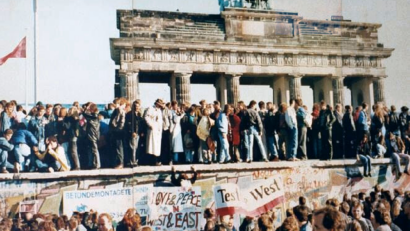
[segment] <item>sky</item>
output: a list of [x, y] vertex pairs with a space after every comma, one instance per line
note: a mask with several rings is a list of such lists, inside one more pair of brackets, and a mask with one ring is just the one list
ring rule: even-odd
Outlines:
[[[38, 45], [38, 100], [51, 103], [70, 103], [74, 101], [85, 102], [106, 103], [112, 101], [114, 94], [114, 75], [116, 67], [110, 55], [109, 38], [119, 38], [119, 32], [116, 27], [116, 9], [138, 9], [219, 14], [218, 0], [51, 0], [38, 0], [38, 30], [39, 34]], [[274, 9], [295, 12], [307, 19], [330, 19], [332, 15], [343, 15], [345, 19], [360, 22], [381, 23], [383, 27], [379, 28], [379, 40], [386, 48], [396, 48], [392, 55], [385, 63], [387, 76], [385, 91], [387, 104], [409, 105], [410, 72], [408, 55], [410, 51], [408, 40], [410, 36], [409, 14], [410, 10], [410, 0], [293, 0], [274, 0]], [[27, 59], [10, 59], [0, 67], [0, 99], [15, 100], [24, 104], [26, 97], [31, 104], [34, 99], [33, 81], [34, 77], [34, 29], [33, 0], [0, 0], [0, 58], [13, 50], [24, 36], [27, 36]], [[149, 105], [158, 97], [169, 100], [169, 87], [165, 85], [141, 84], [140, 91], [143, 105]], [[252, 99], [268, 101], [272, 99], [272, 89], [266, 86], [240, 86], [242, 98], [245, 102]], [[201, 99], [214, 100], [216, 94], [213, 85], [192, 85], [191, 91], [192, 103]], [[311, 105], [312, 92], [304, 87], [303, 96]]]

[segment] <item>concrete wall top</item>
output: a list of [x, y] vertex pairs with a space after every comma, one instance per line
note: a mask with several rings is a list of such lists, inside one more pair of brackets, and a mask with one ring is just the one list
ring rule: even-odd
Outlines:
[[[38, 180], [45, 181], [64, 180], [77, 179], [75, 180], [106, 178], [131, 177], [135, 175], [164, 174], [171, 174], [171, 166], [140, 166], [135, 168], [115, 169], [85, 170], [79, 171], [60, 172], [48, 173], [26, 173], [14, 174], [12, 173], [0, 175], [0, 181]], [[338, 160], [326, 161], [312, 160], [296, 162], [288, 162], [284, 161], [280, 162], [271, 162], [267, 163], [263, 162], [255, 162], [251, 164], [245, 163], [231, 164], [193, 165], [198, 172], [205, 173], [228, 172], [253, 171], [266, 170], [275, 170], [290, 169], [305, 168], [328, 169], [359, 166], [362, 164], [356, 160], [350, 159], [345, 160]], [[387, 165], [391, 164], [391, 159], [372, 159], [372, 165]], [[176, 165], [175, 167], [177, 172], [192, 172], [191, 165]]]

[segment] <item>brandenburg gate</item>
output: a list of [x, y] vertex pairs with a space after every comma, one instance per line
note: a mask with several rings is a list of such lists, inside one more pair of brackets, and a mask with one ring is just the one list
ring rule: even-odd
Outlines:
[[123, 96], [131, 100], [139, 99], [139, 82], [168, 83], [171, 90], [171, 99], [180, 102], [191, 102], [191, 83], [201, 83], [214, 84], [217, 93], [215, 97], [223, 103], [235, 104], [241, 99], [240, 84], [266, 84], [273, 89], [273, 102], [277, 104], [301, 96], [301, 85], [312, 87], [315, 103], [323, 100], [332, 105], [339, 103], [344, 104], [345, 87], [351, 90], [351, 105], [356, 106], [364, 102], [371, 104], [385, 101], [384, 90], [385, 68], [383, 64], [384, 59], [390, 57], [394, 49], [386, 48], [378, 42], [378, 30], [382, 24], [354, 22], [336, 16], [329, 20], [306, 19], [293, 12], [236, 8], [226, 8], [217, 15], [137, 10], [117, 10], [117, 26], [120, 32], [120, 38], [110, 38], [111, 57], [120, 68], [116, 71], [116, 96]]

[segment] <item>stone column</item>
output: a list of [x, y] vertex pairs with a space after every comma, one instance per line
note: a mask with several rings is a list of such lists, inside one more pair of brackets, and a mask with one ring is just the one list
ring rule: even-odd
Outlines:
[[382, 77], [376, 77], [373, 81], [374, 100], [374, 103], [378, 103], [380, 102], [385, 103], [384, 85], [384, 82], [385, 76], [380, 76]]
[[304, 76], [300, 74], [295, 74], [291, 76], [290, 77], [289, 82], [290, 98], [292, 99], [296, 99], [301, 97], [301, 78]]
[[226, 84], [227, 82], [225, 76], [225, 74], [221, 73], [220, 72], [219, 76], [215, 82], [214, 86], [215, 86], [217, 93], [217, 99], [221, 104], [222, 108], [227, 102], [227, 88]]
[[333, 96], [333, 105], [334, 107], [337, 103], [338, 104], [344, 105], [344, 85], [343, 83], [344, 77], [340, 76], [335, 76], [337, 77], [332, 77]]
[[132, 102], [140, 97], [139, 90], [139, 72], [121, 72], [123, 73], [119, 73], [120, 79], [120, 83], [121, 97], [125, 97], [126, 98], [131, 102]]
[[[190, 78], [193, 74], [190, 72], [184, 72], [186, 73], [180, 72], [175, 72], [173, 76], [174, 80], [175, 78], [175, 96], [171, 96], [171, 99], [175, 100], [179, 103], [191, 103], [190, 101], [191, 99], [190, 94], [191, 92], [190, 87]], [[171, 88], [171, 92], [174, 92], [172, 89]]]
[[227, 102], [228, 104], [232, 104], [236, 106], [240, 98], [240, 79], [241, 75], [239, 74], [226, 74], [225, 77], [226, 77], [227, 85], [226, 84], [227, 90]]

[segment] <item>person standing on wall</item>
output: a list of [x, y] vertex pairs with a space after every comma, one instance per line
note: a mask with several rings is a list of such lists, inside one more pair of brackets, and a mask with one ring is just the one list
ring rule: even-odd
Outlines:
[[319, 116], [321, 140], [322, 150], [320, 159], [323, 160], [330, 160], [333, 158], [332, 141], [332, 128], [333, 124], [336, 120], [334, 114], [333, 114], [331, 106], [327, 105], [326, 104], [326, 103], [322, 101], [321, 104], [321, 111]]
[[333, 148], [334, 158], [337, 159], [342, 159], [343, 157], [343, 122], [342, 105], [340, 104], [336, 104], [334, 112], [335, 121], [332, 127], [332, 138]]
[[346, 105], [348, 106], [345, 106], [345, 113], [343, 116], [342, 120], [344, 135], [344, 154], [345, 158], [354, 158], [354, 154], [356, 149], [356, 137], [355, 139], [356, 128], [352, 112], [352, 108], [350, 105]]
[[285, 116], [285, 120], [288, 128], [287, 131], [288, 135], [287, 150], [287, 160], [290, 161], [296, 161], [300, 160], [296, 158], [297, 152], [298, 136], [297, 121], [295, 108], [296, 104], [294, 99], [290, 99], [289, 106], [286, 111]]
[[265, 149], [262, 141], [263, 125], [261, 119], [259, 115], [255, 109], [256, 105], [256, 101], [252, 100], [249, 105], [243, 118], [241, 123], [242, 129], [244, 132], [245, 143], [245, 147], [247, 151], [247, 155], [246, 160], [250, 164], [253, 160], [253, 150], [254, 138], [257, 142], [262, 156], [263, 161], [267, 162], [268, 161]]
[[307, 112], [306, 111], [303, 107], [303, 103], [302, 99], [298, 98], [295, 102], [297, 111], [296, 112], [298, 132], [298, 144], [297, 155], [300, 159], [305, 160], [307, 159], [307, 149], [306, 145], [307, 137], [307, 126], [305, 122], [307, 116]]
[[163, 126], [162, 110], [165, 106], [165, 105], [162, 99], [157, 99], [153, 106], [149, 107], [145, 114], [144, 118], [146, 122], [147, 126], [146, 147], [146, 152], [147, 156], [150, 160], [150, 164], [153, 164], [157, 166], [161, 166], [161, 162], [159, 161], [159, 157], [161, 153], [161, 142]]
[[124, 162], [125, 166], [130, 167], [134, 167], [138, 165], [138, 161], [140, 157], [141, 152], [140, 137], [145, 135], [143, 131], [145, 122], [142, 116], [141, 109], [141, 101], [138, 99], [132, 103], [131, 111], [128, 112], [125, 117], [125, 121], [124, 130], [125, 134], [124, 153]]
[[270, 155], [270, 159], [273, 161], [279, 161], [279, 157], [278, 153], [276, 137], [276, 132], [279, 128], [278, 127], [279, 123], [278, 120], [279, 115], [276, 111], [276, 105], [271, 102], [267, 102], [267, 110], [268, 108], [264, 122], [266, 134], [267, 144], [267, 151], [269, 151]]
[[125, 108], [128, 103], [125, 98], [120, 98], [115, 101], [116, 106], [117, 106], [112, 115], [109, 123], [111, 143], [112, 147], [112, 151], [114, 152], [114, 163], [115, 169], [119, 169], [123, 168], [124, 160], [124, 152], [123, 147], [124, 131], [125, 117], [126, 111], [125, 113]]

